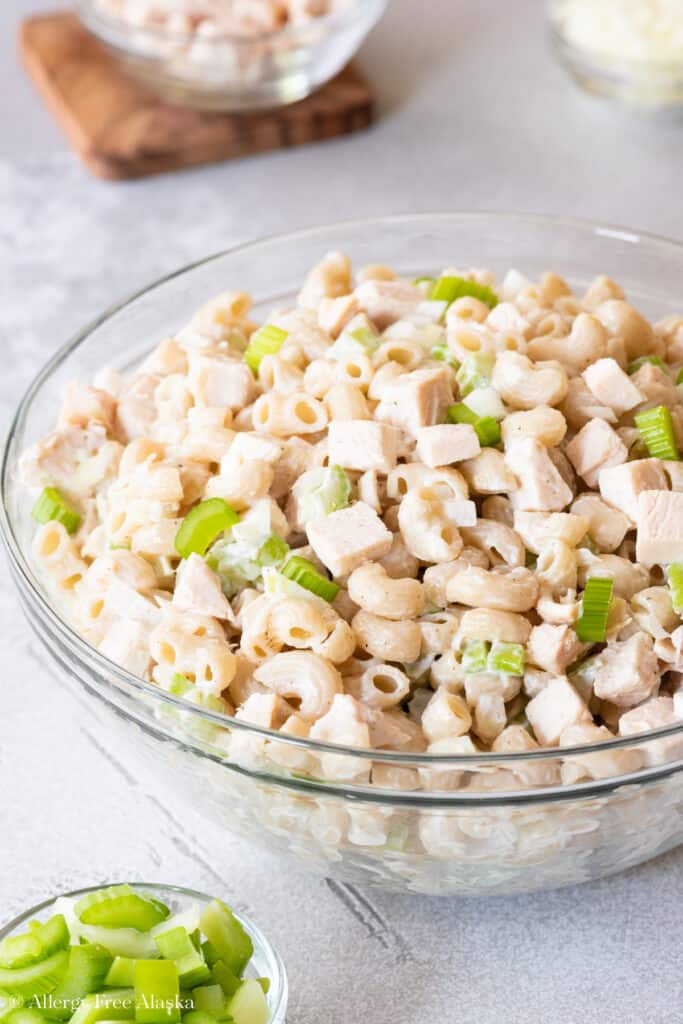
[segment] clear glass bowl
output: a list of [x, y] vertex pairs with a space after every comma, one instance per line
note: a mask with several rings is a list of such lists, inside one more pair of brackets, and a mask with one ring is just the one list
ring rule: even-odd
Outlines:
[[[250, 977], [266, 977], [270, 979], [270, 988], [266, 996], [271, 1015], [270, 1024], [285, 1024], [288, 996], [288, 986], [285, 968], [280, 956], [263, 934], [250, 919], [239, 913], [235, 912], [237, 918], [250, 936], [255, 951], [246, 973]], [[148, 894], [163, 902], [175, 913], [189, 909], [194, 904], [205, 905], [214, 897], [190, 889], [162, 884], [128, 883], [137, 891]], [[59, 897], [55, 896], [22, 913], [0, 928], [0, 941], [7, 937], [24, 932], [31, 921], [46, 921], [52, 914], [55, 901]], [[93, 886], [83, 889], [59, 894], [59, 896], [79, 898], [91, 892], [98, 891], [103, 886]]]
[[[152, 285], [90, 325], [57, 354], [36, 378], [20, 405], [8, 436], [2, 464], [0, 520], [11, 568], [28, 621], [68, 685], [89, 699], [110, 747], [120, 743], [127, 763], [216, 823], [346, 881], [442, 895], [505, 893], [568, 885], [609, 874], [645, 860], [683, 842], [683, 723], [639, 737], [584, 747], [522, 754], [437, 756], [361, 751], [284, 737], [187, 704], [119, 668], [78, 637], [54, 605], [32, 558], [30, 502], [18, 479], [17, 459], [26, 446], [52, 430], [65, 381], [88, 378], [106, 364], [130, 371], [156, 342], [178, 330], [207, 299], [230, 286], [252, 292], [257, 317], [294, 298], [306, 271], [329, 249], [345, 250], [356, 264], [388, 262], [406, 276], [433, 273], [448, 265], [483, 265], [502, 273], [513, 266], [532, 276], [552, 267], [580, 289], [601, 271], [619, 280], [636, 306], [654, 318], [672, 314], [682, 306], [683, 245], [614, 228], [543, 217], [474, 213], [396, 217], [336, 225], [254, 243], [208, 259]], [[386, 766], [381, 786], [322, 781], [310, 765], [341, 751], [351, 767]], [[579, 779], [590, 755], [593, 780], [560, 785], [558, 767], [569, 765]]]
[[84, 25], [108, 48], [127, 71], [172, 102], [208, 109], [243, 111], [282, 106], [302, 99], [336, 75], [354, 55], [369, 32], [384, 12], [388, 0], [353, 0], [333, 13], [258, 36], [220, 35], [203, 37], [196, 34], [186, 34], [154, 25], [135, 25], [109, 12], [101, 0], [75, 0], [76, 9]]
[[[554, 48], [561, 62], [580, 87], [595, 96], [615, 100], [635, 111], [646, 113], [678, 112], [683, 106], [683, 60], [637, 59], [601, 50], [598, 44], [586, 45], [574, 35], [564, 13], [566, 0], [547, 0], [546, 6]], [[600, 0], [593, 0], [596, 8]]]

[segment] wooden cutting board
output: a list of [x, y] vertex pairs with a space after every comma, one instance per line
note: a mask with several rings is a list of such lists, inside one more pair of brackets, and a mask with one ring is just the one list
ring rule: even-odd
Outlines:
[[130, 179], [327, 139], [365, 128], [373, 121], [373, 93], [361, 73], [352, 64], [306, 100], [272, 111], [242, 114], [198, 111], [169, 104], [125, 73], [103, 46], [68, 12], [59, 12], [29, 19], [21, 25], [20, 42], [23, 61], [43, 97], [81, 159], [94, 174], [107, 179]]

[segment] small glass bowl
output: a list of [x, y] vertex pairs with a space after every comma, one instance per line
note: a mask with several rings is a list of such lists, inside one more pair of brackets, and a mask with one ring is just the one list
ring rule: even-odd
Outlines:
[[[251, 977], [266, 977], [270, 979], [270, 987], [266, 997], [271, 1016], [269, 1024], [285, 1024], [288, 996], [288, 983], [284, 965], [279, 955], [269, 941], [250, 919], [239, 913], [233, 912], [252, 940], [254, 951], [247, 973]], [[132, 888], [141, 893], [148, 894], [164, 903], [175, 913], [184, 911], [194, 904], [207, 904], [213, 897], [200, 892], [180, 887], [154, 883], [129, 883]], [[57, 897], [53, 897], [22, 913], [0, 929], [0, 941], [7, 937], [25, 931], [29, 922], [35, 920], [44, 921], [50, 917]], [[83, 889], [59, 894], [63, 897], [79, 898], [89, 893], [100, 890], [103, 886], [92, 886]]]
[[384, 13], [388, 0], [349, 0], [345, 6], [329, 14], [271, 32], [253, 36], [235, 35], [207, 35], [174, 31], [161, 25], [136, 25], [108, 11], [102, 0], [75, 0], [76, 10], [82, 22], [113, 54], [129, 73], [172, 102], [204, 109], [242, 111], [279, 107], [303, 99], [338, 73], [354, 55], [367, 35]]
[[548, 0], [546, 7], [555, 51], [560, 61], [581, 88], [593, 95], [617, 101], [632, 110], [643, 113], [671, 113], [683, 109], [683, 60], [637, 59], [625, 55], [621, 56], [593, 47], [582, 45], [571, 32], [563, 13], [567, 0]]

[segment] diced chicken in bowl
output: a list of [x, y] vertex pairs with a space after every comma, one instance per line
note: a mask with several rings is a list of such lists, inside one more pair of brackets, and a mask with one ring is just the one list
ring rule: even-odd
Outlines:
[[[514, 271], [499, 283], [490, 271], [446, 269], [440, 276], [405, 280], [383, 265], [353, 270], [346, 256], [331, 252], [311, 271], [294, 308], [279, 309], [257, 324], [248, 295], [226, 291], [158, 347], [128, 380], [103, 370], [95, 381], [69, 385], [55, 431], [23, 455], [24, 484], [36, 492], [34, 554], [74, 626], [106, 656], [165, 691], [258, 728], [341, 747], [438, 754], [558, 751], [547, 771], [519, 764], [506, 784], [521, 787], [537, 777], [572, 783], [645, 765], [636, 748], [614, 755], [608, 742], [683, 722], [679, 680], [683, 665], [683, 477], [679, 471], [683, 398], [678, 392], [683, 350], [663, 327], [651, 326], [604, 277], [582, 299], [554, 274], [533, 285]], [[368, 758], [306, 751], [239, 731], [227, 752], [239, 762], [271, 752], [276, 763], [332, 780], [369, 784], [391, 775]], [[406, 788], [475, 786], [468, 772], [442, 773], [427, 766], [401, 777]], [[562, 753], [587, 744], [586, 754]]]

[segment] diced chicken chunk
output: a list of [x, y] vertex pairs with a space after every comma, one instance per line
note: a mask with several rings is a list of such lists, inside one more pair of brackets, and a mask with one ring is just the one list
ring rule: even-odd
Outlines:
[[683, 559], [683, 493], [659, 490], [641, 492], [638, 501], [636, 560], [646, 565], [666, 564]]
[[250, 404], [256, 396], [255, 381], [252, 373], [242, 361], [219, 355], [209, 355], [191, 351], [189, 358], [189, 366], [188, 385], [197, 405], [229, 408], [233, 412], [244, 408]]
[[645, 363], [630, 379], [643, 396], [643, 401], [656, 405], [672, 406], [678, 402], [678, 396], [674, 379], [663, 369], [650, 363]]
[[619, 547], [630, 528], [629, 519], [622, 513], [606, 504], [598, 495], [590, 494], [581, 494], [573, 504], [571, 509], [572, 513], [586, 522], [588, 535], [601, 551], [610, 552], [614, 551]]
[[103, 424], [110, 433], [113, 428], [116, 409], [116, 401], [113, 396], [106, 391], [85, 385], [73, 380], [66, 385], [64, 397], [60, 413], [60, 425], [70, 425], [85, 428], [94, 422]]
[[[637, 735], [679, 723], [679, 719], [676, 714], [674, 697], [663, 695], [649, 699], [619, 717], [619, 736]], [[639, 748], [646, 766], [680, 759], [683, 755], [683, 739], [679, 734], [654, 741], [650, 740], [642, 744]]]
[[544, 623], [533, 628], [527, 646], [527, 651], [530, 661], [545, 671], [560, 675], [564, 674], [568, 666], [577, 660], [584, 648], [573, 629], [566, 625], [553, 625]]
[[587, 367], [582, 376], [590, 390], [601, 403], [613, 409], [619, 417], [644, 401], [645, 397], [628, 375], [613, 358], [604, 358], [598, 360]]
[[518, 509], [514, 510], [514, 529], [518, 533], [527, 549], [536, 554], [540, 554], [542, 547], [550, 540], [562, 540], [571, 547], [577, 546], [587, 532], [588, 524], [585, 518], [579, 514], [557, 512], [553, 513], [533, 512]]
[[625, 641], [615, 643], [605, 648], [596, 658], [594, 664], [595, 669], [593, 687], [595, 695], [620, 707], [632, 707], [649, 698], [659, 683], [660, 677], [657, 657], [654, 652], [652, 637], [643, 632], [638, 632]]
[[122, 619], [115, 622], [107, 629], [107, 633], [99, 646], [100, 652], [112, 661], [140, 678], [148, 678], [151, 660], [150, 647], [150, 628], [148, 624], [130, 619]]
[[335, 298], [324, 297], [318, 308], [318, 321], [321, 328], [333, 338], [337, 338], [345, 326], [359, 311], [358, 301], [353, 293]]
[[355, 296], [359, 306], [376, 326], [381, 330], [414, 312], [422, 300], [422, 293], [413, 285], [398, 281], [369, 280], [355, 288]]
[[628, 517], [631, 527], [636, 525], [638, 518], [638, 502], [640, 493], [644, 491], [660, 490], [664, 491], [668, 490], [668, 480], [660, 460], [652, 457], [602, 469], [599, 475], [599, 487], [601, 495], [607, 503], [622, 511]]
[[328, 437], [328, 449], [330, 463], [339, 465], [345, 468], [362, 472], [373, 470], [383, 473], [387, 473], [396, 466], [400, 439], [400, 432], [395, 426], [370, 420], [348, 420], [346, 421], [332, 421], [329, 426]]
[[385, 388], [375, 414], [376, 418], [393, 424], [404, 429], [415, 437], [420, 428], [437, 424], [443, 419], [447, 408], [452, 400], [451, 382], [452, 378], [451, 370], [445, 366], [426, 368], [403, 374]]
[[509, 493], [516, 490], [518, 486], [517, 479], [508, 467], [503, 453], [496, 449], [487, 447], [482, 450], [479, 455], [460, 464], [458, 468], [462, 473], [472, 491], [488, 495], [504, 493]]
[[433, 468], [449, 465], [456, 462], [476, 457], [482, 451], [479, 439], [473, 427], [468, 424], [439, 424], [420, 428], [417, 432], [417, 441], [416, 454], [420, 461]]
[[234, 621], [231, 606], [221, 590], [219, 579], [200, 555], [194, 553], [181, 563], [176, 578], [176, 584], [172, 602], [179, 610], [223, 620]]
[[[100, 424], [93, 424], [85, 429], [75, 426], [65, 427], [52, 433], [27, 450], [21, 457], [19, 465], [21, 477], [24, 483], [30, 487], [56, 486], [67, 494], [77, 494], [81, 488], [80, 475], [90, 476], [89, 484], [93, 486], [107, 475], [107, 470], [114, 471], [120, 457], [121, 446], [113, 442], [107, 442], [106, 428]], [[92, 475], [88, 471], [88, 466], [93, 470]]]
[[531, 511], [560, 511], [573, 500], [573, 493], [564, 480], [551, 458], [546, 447], [534, 438], [525, 438], [513, 442], [506, 451], [505, 456], [506, 464], [521, 484], [519, 489], [513, 492], [511, 499], [515, 508]]
[[617, 433], [603, 419], [592, 419], [581, 429], [567, 446], [566, 453], [576, 471], [590, 487], [597, 487], [600, 472], [604, 469], [624, 463], [628, 456], [628, 450]]
[[306, 528], [308, 539], [316, 554], [335, 577], [347, 575], [366, 561], [374, 561], [386, 555], [392, 546], [393, 536], [376, 513], [362, 501], [337, 511], [325, 517], [308, 523]]
[[585, 702], [564, 675], [550, 680], [526, 706], [526, 716], [534, 731], [536, 738], [542, 746], [557, 746], [565, 729], [582, 722], [592, 723], [592, 716]]

